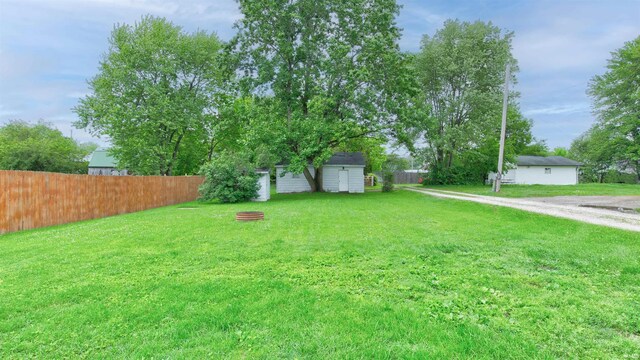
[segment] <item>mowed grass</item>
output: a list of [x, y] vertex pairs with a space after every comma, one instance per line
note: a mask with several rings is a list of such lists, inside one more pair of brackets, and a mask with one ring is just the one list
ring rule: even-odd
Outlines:
[[[0, 236], [0, 358], [353, 358], [638, 358], [640, 354], [640, 236], [635, 233], [531, 214], [512, 209], [434, 198], [404, 190], [392, 193], [276, 195], [270, 202], [230, 205], [192, 203], [67, 225]], [[233, 220], [236, 210], [264, 210], [266, 221], [239, 224]]]
[[432, 189], [463, 192], [472, 194], [515, 198], [524, 197], [541, 197], [564, 196], [620, 196], [625, 195], [640, 196], [640, 184], [610, 184], [588, 183], [587, 184], [569, 185], [518, 185], [510, 184], [502, 185], [500, 193], [492, 192], [492, 185], [457, 185], [435, 186], [430, 185], [425, 187]]

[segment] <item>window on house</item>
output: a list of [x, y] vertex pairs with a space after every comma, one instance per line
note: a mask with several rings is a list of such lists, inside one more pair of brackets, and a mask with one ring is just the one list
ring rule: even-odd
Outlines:
[[551, 168], [545, 168], [545, 174], [551, 174]]

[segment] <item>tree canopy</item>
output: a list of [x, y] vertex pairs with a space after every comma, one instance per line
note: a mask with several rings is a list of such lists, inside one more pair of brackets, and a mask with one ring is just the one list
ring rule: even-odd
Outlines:
[[[395, 22], [399, 7], [394, 0], [292, 0], [269, 0], [265, 1], [239, 0], [243, 17], [236, 25], [238, 32], [232, 42], [247, 91], [262, 97], [261, 104], [263, 115], [256, 118], [251, 126], [263, 144], [268, 144], [271, 150], [278, 158], [288, 161], [287, 171], [303, 173], [313, 191], [321, 189], [322, 180], [321, 165], [331, 156], [334, 149], [352, 139], [379, 134], [394, 120], [399, 101], [403, 93], [397, 90], [402, 83], [404, 60], [397, 43], [401, 33]], [[306, 167], [310, 162], [316, 169], [314, 176]]]
[[607, 172], [614, 167], [614, 163], [616, 149], [609, 145], [609, 136], [607, 131], [600, 127], [594, 126], [588, 131], [577, 138], [572, 143], [569, 151], [573, 159], [580, 161], [584, 164], [582, 168], [583, 175], [582, 178], [590, 182], [603, 182]]
[[75, 125], [96, 134], [108, 136], [112, 144], [112, 153], [121, 166], [140, 174], [160, 174], [164, 175], [196, 173], [217, 141], [222, 120], [216, 111], [226, 104], [224, 72], [220, 64], [223, 44], [216, 35], [200, 31], [190, 34], [164, 19], [147, 16], [134, 25], [117, 25], [110, 36], [110, 47], [101, 62], [99, 74], [89, 81], [91, 94], [80, 100], [79, 105], [74, 109], [80, 119]]
[[593, 108], [598, 120], [589, 131], [574, 143], [574, 150], [579, 151], [586, 163], [600, 172], [605, 168], [617, 168], [623, 170], [632, 169], [636, 175], [636, 181], [640, 181], [640, 36], [626, 43], [623, 47], [612, 53], [612, 57], [608, 62], [606, 74], [594, 76], [589, 85], [588, 93], [593, 100]]
[[97, 146], [91, 143], [79, 144], [71, 138], [65, 136], [51, 125], [43, 121], [33, 124], [24, 121], [14, 120], [0, 127], [0, 169], [7, 170], [23, 170], [86, 174], [88, 162], [84, 160]]
[[[433, 37], [424, 35], [420, 51], [414, 58], [413, 70], [418, 81], [419, 94], [418, 99], [426, 111], [405, 125], [404, 141], [413, 152], [422, 156], [434, 174], [440, 174], [441, 178], [436, 182], [481, 182], [489, 170], [495, 170], [498, 156], [501, 108], [505, 66], [510, 63], [512, 71], [510, 82], [515, 82], [517, 64], [511, 53], [511, 41], [513, 33], [504, 31], [490, 23], [478, 22], [472, 23], [449, 19]], [[531, 121], [522, 116], [517, 103], [518, 93], [512, 91], [509, 96], [506, 156], [507, 160], [525, 148], [533, 139], [531, 135]]]

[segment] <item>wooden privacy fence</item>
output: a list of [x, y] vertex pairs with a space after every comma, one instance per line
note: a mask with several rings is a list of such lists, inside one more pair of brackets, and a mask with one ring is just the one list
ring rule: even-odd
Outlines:
[[425, 174], [419, 173], [411, 172], [397, 171], [399, 172], [394, 172], [394, 183], [397, 184], [419, 184], [421, 179], [425, 178]]
[[[400, 171], [397, 171], [393, 173], [394, 175], [394, 184], [419, 184], [421, 179], [427, 176], [425, 173], [420, 173]], [[383, 180], [383, 174], [380, 172], [375, 173], [377, 174], [379, 180]]]
[[0, 234], [10, 232], [103, 217], [132, 212], [194, 200], [198, 198], [198, 188], [204, 179], [199, 176], [177, 177], [149, 176], [105, 176], [77, 175], [24, 171], [0, 171]]

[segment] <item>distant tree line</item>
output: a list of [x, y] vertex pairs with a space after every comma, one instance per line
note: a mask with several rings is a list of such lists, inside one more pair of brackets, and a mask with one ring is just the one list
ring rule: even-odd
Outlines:
[[52, 125], [42, 121], [33, 124], [18, 120], [14, 120], [0, 127], [0, 170], [22, 170], [56, 172], [80, 174], [86, 174], [88, 170], [88, 157], [98, 146], [92, 143], [79, 143], [69, 137], [64, 136], [59, 130], [55, 129]]

